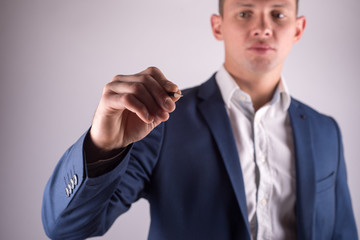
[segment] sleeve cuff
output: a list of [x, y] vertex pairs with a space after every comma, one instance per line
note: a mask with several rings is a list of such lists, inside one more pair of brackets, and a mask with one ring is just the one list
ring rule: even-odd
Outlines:
[[90, 131], [88, 131], [85, 138], [83, 147], [84, 153], [85, 162], [87, 170], [88, 177], [93, 178], [98, 177], [107, 173], [111, 171], [117, 167], [122, 161], [128, 153], [132, 145], [125, 148], [115, 149], [109, 152], [105, 153], [101, 153], [99, 149], [95, 146], [91, 140], [89, 135]]
[[131, 145], [121, 150], [118, 154], [113, 157], [96, 161], [96, 162], [86, 164], [88, 177], [93, 178], [98, 177], [111, 171], [117, 167], [122, 161], [128, 153], [131, 148]]

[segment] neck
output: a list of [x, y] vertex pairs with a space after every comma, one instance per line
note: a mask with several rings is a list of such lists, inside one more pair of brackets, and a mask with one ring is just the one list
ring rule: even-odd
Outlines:
[[236, 82], [242, 91], [246, 92], [251, 97], [253, 104], [254, 110], [256, 111], [267, 103], [272, 99], [273, 95], [281, 77], [281, 67], [279, 70], [275, 70], [270, 72], [262, 73], [252, 73], [244, 71], [238, 71], [240, 70], [233, 71], [226, 66], [226, 63], [225, 65], [224, 65], [226, 69]]

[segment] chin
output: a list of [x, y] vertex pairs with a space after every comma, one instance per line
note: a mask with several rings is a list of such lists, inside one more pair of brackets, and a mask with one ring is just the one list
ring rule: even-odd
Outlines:
[[262, 58], [260, 59], [256, 59], [250, 62], [249, 65], [251, 66], [249, 66], [253, 71], [254, 72], [258, 74], [264, 74], [270, 72], [276, 68], [276, 65], [273, 60]]

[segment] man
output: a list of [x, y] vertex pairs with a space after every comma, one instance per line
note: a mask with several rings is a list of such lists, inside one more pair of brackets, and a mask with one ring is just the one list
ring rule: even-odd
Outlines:
[[305, 17], [297, 17], [297, 2], [293, 0], [220, 0], [220, 16], [214, 15], [210, 18], [215, 39], [224, 41], [225, 51], [225, 63], [210, 80], [195, 88], [184, 90], [182, 99], [178, 101], [181, 93], [177, 86], [169, 81], [158, 68], [151, 67], [138, 74], [128, 76], [118, 75], [105, 88], [90, 129], [63, 156], [49, 181], [45, 190], [42, 216], [46, 233], [53, 239], [80, 239], [104, 234], [118, 216], [128, 210], [131, 204], [143, 196], [149, 201], [151, 213], [150, 239], [358, 239], [346, 177], [346, 173], [339, 128], [334, 120], [319, 113], [290, 97], [281, 73], [284, 62], [293, 44], [299, 41], [305, 28]]

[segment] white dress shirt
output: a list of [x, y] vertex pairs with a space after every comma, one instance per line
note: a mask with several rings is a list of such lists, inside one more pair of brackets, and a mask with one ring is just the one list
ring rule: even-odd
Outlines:
[[260, 240], [271, 239], [277, 240], [284, 239], [296, 239], [296, 217], [295, 212], [296, 188], [296, 177], [294, 151], [292, 128], [290, 122], [289, 115], [287, 111], [290, 105], [291, 99], [284, 81], [281, 79], [278, 85], [271, 101], [259, 109], [255, 113], [251, 99], [248, 94], [241, 90], [234, 80], [222, 65], [216, 75], [216, 80], [221, 92], [231, 123], [238, 152], [244, 180], [249, 223], [252, 239], [256, 239]]

